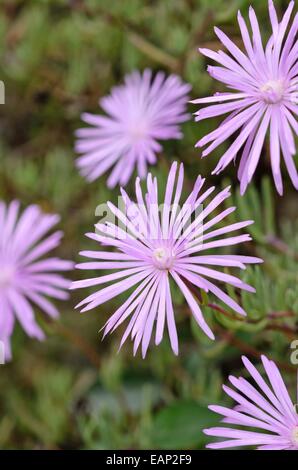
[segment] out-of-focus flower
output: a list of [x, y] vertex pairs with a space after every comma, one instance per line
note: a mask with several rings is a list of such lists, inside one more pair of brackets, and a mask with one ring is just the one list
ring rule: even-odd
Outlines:
[[[244, 427], [245, 429], [221, 427], [205, 429], [204, 433], [210, 436], [225, 438], [223, 441], [206, 445], [208, 448], [219, 449], [241, 446], [256, 446], [260, 450], [298, 450], [298, 417], [280, 373], [274, 362], [262, 355], [262, 362], [270, 385], [264, 380], [259, 372], [246, 357], [242, 358], [245, 367], [251, 376], [256, 385], [255, 386], [242, 377], [229, 376], [229, 380], [236, 390], [224, 385], [223, 390], [238, 404], [232, 409], [221, 406], [209, 406], [211, 410], [223, 416], [223, 423]], [[246, 430], [253, 427], [253, 431]]]
[[296, 153], [294, 134], [298, 134], [298, 126], [296, 118], [298, 111], [298, 43], [296, 39], [298, 24], [298, 14], [296, 14], [293, 22], [286, 34], [294, 4], [290, 2], [281, 22], [278, 21], [273, 2], [269, 0], [269, 12], [272, 29], [272, 34], [264, 49], [262, 42], [258, 21], [254, 9], [250, 6], [249, 17], [252, 33], [252, 41], [243, 17], [238, 12], [238, 21], [244, 46], [244, 52], [219, 29], [215, 27], [215, 33], [230, 55], [222, 51], [215, 52], [208, 49], [200, 49], [201, 53], [218, 63], [218, 66], [209, 66], [208, 71], [211, 76], [226, 85], [231, 91], [223, 93], [217, 93], [211, 97], [197, 99], [192, 103], [214, 103], [196, 113], [196, 121], [229, 113], [229, 115], [216, 130], [201, 138], [196, 145], [200, 147], [210, 144], [202, 153], [203, 157], [207, 155], [237, 131], [240, 133], [221, 158], [213, 173], [218, 174], [235, 158], [243, 146], [238, 172], [241, 193], [244, 193], [254, 174], [260, 158], [266, 136], [268, 133], [271, 165], [275, 185], [279, 194], [284, 193], [281, 174], [281, 154], [293, 184], [298, 190], [298, 176], [293, 157]]
[[[170, 278], [181, 291], [197, 323], [210, 338], [215, 339], [213, 334], [206, 322], [191, 289], [202, 289], [213, 294], [230, 307], [241, 315], [245, 315], [244, 310], [217, 285], [218, 281], [252, 292], [254, 289], [233, 275], [222, 272], [212, 267], [234, 267], [245, 269], [245, 263], [257, 263], [263, 261], [258, 258], [238, 255], [219, 255], [217, 248], [249, 241], [251, 237], [247, 234], [222, 238], [222, 235], [238, 230], [252, 223], [247, 221], [227, 225], [217, 229], [212, 228], [231, 213], [236, 207], [225, 208], [207, 222], [206, 218], [230, 195], [229, 187], [220, 192], [202, 210], [202, 205], [215, 188], [210, 188], [200, 195], [199, 194], [205, 180], [198, 176], [193, 189], [186, 201], [179, 207], [183, 186], [184, 172], [182, 163], [177, 174], [177, 163], [174, 162], [169, 173], [163, 205], [159, 206], [158, 189], [157, 180], [149, 174], [147, 178], [147, 192], [144, 198], [138, 177], [136, 181], [136, 203], [132, 202], [123, 189], [122, 194], [125, 210], [121, 210], [108, 201], [107, 206], [115, 218], [115, 223], [109, 222], [96, 224], [97, 233], [88, 233], [87, 236], [105, 247], [115, 247], [117, 251], [82, 251], [81, 255], [97, 260], [79, 264], [76, 268], [100, 270], [111, 269], [116, 272], [91, 279], [73, 282], [72, 289], [82, 288], [110, 283], [112, 284], [94, 293], [81, 302], [77, 307], [81, 307], [84, 312], [94, 308], [132, 288], [133, 292], [118, 310], [110, 317], [105, 326], [104, 335], [114, 330], [129, 317], [131, 318], [122, 339], [121, 346], [130, 334], [134, 342], [134, 354], [142, 342], [142, 353], [144, 358], [148, 347], [154, 325], [156, 329], [155, 343], [160, 344], [166, 323], [173, 351], [178, 355], [178, 341], [170, 285]], [[125, 227], [121, 229], [119, 222]]]
[[39, 259], [58, 246], [63, 233], [58, 231], [45, 238], [46, 233], [59, 221], [58, 215], [44, 215], [36, 205], [28, 206], [19, 217], [20, 202], [14, 201], [7, 205], [0, 201], [0, 340], [4, 342], [6, 359], [11, 359], [10, 339], [14, 329], [15, 319], [17, 319], [27, 334], [40, 340], [44, 340], [44, 333], [36, 322], [32, 305], [34, 304], [54, 319], [58, 316], [58, 311], [48, 298], [67, 299], [69, 294], [65, 290], [69, 288], [70, 282], [56, 272], [70, 270], [74, 267], [72, 262], [54, 258]]
[[156, 160], [156, 154], [162, 150], [159, 140], [181, 139], [180, 123], [187, 120], [191, 117], [186, 113], [187, 95], [191, 87], [175, 75], [165, 76], [164, 72], [158, 72], [153, 79], [151, 70], [146, 70], [142, 73], [135, 71], [125, 77], [124, 85], [113, 87], [110, 95], [101, 99], [100, 104], [107, 116], [94, 115], [86, 113], [82, 114], [82, 120], [93, 127], [80, 129], [76, 131], [77, 140], [75, 146], [76, 151], [81, 155], [77, 160], [77, 165], [82, 175], [89, 181], [94, 181], [109, 169], [114, 167], [107, 181], [107, 186], [111, 188], [119, 184], [124, 187], [128, 182], [135, 168], [142, 179], [146, 177], [148, 164], [154, 164]]

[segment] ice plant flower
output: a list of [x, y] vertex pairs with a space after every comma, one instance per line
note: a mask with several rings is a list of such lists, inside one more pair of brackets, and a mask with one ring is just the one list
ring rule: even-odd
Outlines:
[[238, 171], [241, 193], [244, 193], [254, 174], [260, 158], [266, 137], [269, 136], [269, 149], [272, 172], [276, 188], [280, 195], [284, 192], [281, 174], [281, 154], [293, 184], [298, 190], [298, 176], [293, 157], [296, 152], [294, 134], [298, 134], [298, 125], [296, 117], [298, 112], [298, 44], [297, 40], [298, 16], [297, 13], [290, 27], [289, 24], [294, 2], [290, 3], [280, 23], [278, 19], [273, 2], [269, 0], [269, 13], [272, 29], [272, 34], [264, 48], [263, 46], [258, 22], [254, 9], [250, 6], [249, 17], [252, 33], [252, 41], [245, 21], [238, 11], [238, 21], [244, 47], [244, 52], [225, 34], [216, 27], [214, 32], [229, 54], [220, 50], [216, 52], [205, 48], [199, 49], [202, 54], [220, 64], [208, 67], [209, 74], [217, 80], [225, 84], [230, 91], [216, 94], [210, 97], [196, 99], [193, 103], [212, 104], [196, 112], [196, 121], [226, 114], [229, 115], [218, 128], [199, 140], [195, 146], [200, 147], [209, 144], [202, 154], [203, 158], [236, 132], [239, 131], [233, 142], [222, 156], [213, 172], [217, 174], [224, 170], [231, 161], [236, 159], [238, 153], [243, 146]]
[[185, 111], [188, 100], [187, 94], [190, 90], [190, 85], [186, 84], [176, 75], [165, 76], [164, 72], [159, 72], [152, 79], [152, 71], [147, 69], [142, 73], [135, 71], [125, 77], [124, 84], [113, 88], [110, 95], [102, 98], [99, 103], [107, 115], [95, 115], [87, 113], [82, 113], [82, 120], [93, 127], [79, 129], [76, 133], [77, 139], [74, 149], [81, 155], [77, 160], [77, 165], [81, 174], [89, 181], [94, 181], [113, 166], [113, 170], [107, 180], [108, 187], [112, 188], [119, 184], [124, 187], [128, 182], [135, 168], [140, 178], [145, 178], [148, 164], [154, 164], [156, 160], [156, 154], [163, 149], [159, 141], [171, 139], [180, 139], [182, 135], [180, 128], [180, 123], [189, 119], [189, 114]]
[[30, 205], [19, 215], [20, 202], [14, 201], [7, 205], [0, 201], [0, 340], [4, 342], [6, 359], [11, 359], [10, 339], [17, 319], [28, 336], [43, 340], [45, 335], [36, 322], [32, 304], [34, 304], [47, 314], [54, 318], [58, 316], [58, 310], [47, 298], [51, 297], [61, 299], [68, 298], [69, 281], [57, 273], [73, 268], [74, 263], [56, 258], [41, 258], [59, 245], [63, 233], [58, 231], [46, 237], [45, 236], [52, 227], [56, 225], [59, 220], [58, 215], [44, 215], [37, 205]]
[[[238, 404], [232, 409], [221, 406], [209, 406], [211, 410], [223, 416], [223, 423], [244, 427], [244, 429], [224, 427], [205, 429], [204, 433], [210, 436], [225, 438], [221, 441], [207, 445], [208, 448], [219, 449], [243, 446], [257, 446], [257, 450], [298, 450], [298, 417], [281, 375], [275, 363], [262, 355], [262, 363], [269, 382], [269, 386], [254, 366], [246, 357], [242, 357], [244, 365], [256, 385], [241, 377], [230, 376], [229, 380], [236, 390], [224, 385], [223, 390]], [[246, 430], [253, 427], [253, 431]]]
[[[166, 323], [173, 352], [178, 355], [178, 341], [171, 295], [170, 280], [180, 289], [195, 319], [204, 332], [213, 340], [214, 336], [205, 320], [200, 307], [191, 290], [200, 289], [213, 294], [235, 311], [241, 315], [245, 315], [244, 310], [217, 285], [218, 281], [249, 291], [255, 290], [233, 275], [221, 271], [215, 268], [234, 267], [244, 269], [246, 263], [257, 263], [263, 261], [258, 258], [246, 256], [218, 254], [217, 248], [249, 241], [251, 237], [247, 234], [224, 237], [222, 235], [229, 234], [252, 223], [247, 221], [227, 225], [214, 229], [215, 225], [220, 222], [232, 212], [236, 207], [226, 208], [207, 220], [208, 216], [231, 194], [229, 187], [220, 192], [202, 209], [202, 205], [216, 188], [212, 187], [199, 194], [205, 180], [199, 175], [192, 191], [180, 209], [179, 205], [183, 187], [184, 172], [182, 163], [179, 170], [176, 161], [169, 171], [163, 205], [159, 205], [157, 180], [149, 173], [147, 177], [147, 192], [143, 198], [139, 177], [136, 181], [136, 203], [129, 198], [125, 191], [121, 190], [125, 209], [121, 210], [108, 201], [107, 205], [115, 219], [115, 223], [107, 221], [96, 225], [96, 233], [89, 233], [86, 235], [104, 247], [114, 247], [116, 251], [99, 250], [95, 251], [82, 251], [81, 255], [96, 260], [79, 264], [78, 269], [97, 270], [110, 269], [116, 272], [85, 280], [73, 282], [72, 289], [110, 284], [89, 296], [78, 305], [84, 313], [133, 288], [132, 292], [127, 299], [108, 320], [104, 328], [104, 335], [115, 330], [120, 324], [131, 317], [123, 336], [120, 348], [130, 334], [134, 342], [134, 354], [142, 342], [142, 356], [145, 357], [155, 323], [156, 328], [155, 343], [161, 343]], [[119, 226], [119, 221], [125, 228]]]

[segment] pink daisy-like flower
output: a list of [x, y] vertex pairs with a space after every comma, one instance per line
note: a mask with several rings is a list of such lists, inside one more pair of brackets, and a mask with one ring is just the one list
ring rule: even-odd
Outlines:
[[221, 158], [213, 173], [218, 174], [232, 161], [236, 159], [237, 154], [243, 146], [238, 172], [241, 193], [244, 193], [254, 174], [260, 158], [266, 135], [269, 134], [269, 144], [272, 173], [277, 191], [282, 195], [283, 189], [281, 173], [281, 154], [293, 184], [298, 190], [298, 176], [293, 157], [296, 152], [294, 134], [298, 134], [298, 126], [296, 118], [298, 111], [297, 101], [298, 93], [298, 43], [296, 39], [298, 24], [298, 14], [296, 14], [293, 22], [286, 34], [294, 4], [290, 2], [281, 22], [279, 24], [273, 2], [269, 0], [269, 12], [272, 29], [272, 34], [264, 48], [262, 42], [258, 21], [254, 9], [250, 6], [249, 17], [252, 33], [252, 42], [243, 16], [238, 12], [238, 21], [244, 46], [244, 53], [219, 29], [215, 27], [215, 33], [230, 55], [222, 51], [215, 52], [208, 49], [199, 49], [202, 54], [217, 62], [220, 66], [209, 66], [208, 71], [211, 76], [226, 85], [231, 91], [224, 93], [217, 93], [211, 97], [198, 99], [192, 102], [201, 104], [214, 103], [196, 113], [196, 121], [225, 114], [230, 113], [217, 129], [200, 139], [195, 146], [201, 147], [210, 144], [203, 152], [203, 158], [238, 130], [239, 134]]
[[235, 390], [227, 386], [223, 386], [224, 391], [238, 404], [232, 409], [220, 406], [209, 406], [211, 410], [223, 416], [223, 423], [250, 428], [254, 428], [254, 431], [224, 427], [205, 429], [204, 433], [211, 436], [226, 438], [224, 441], [208, 444], [207, 448], [220, 449], [241, 446], [258, 446], [257, 450], [298, 450], [298, 417], [280, 373], [274, 362], [262, 355], [262, 361], [270, 386], [266, 382], [258, 371], [246, 357], [242, 357], [244, 365], [254, 381], [257, 387], [241, 377], [237, 378], [233, 376], [228, 377]]
[[[263, 261], [258, 258], [236, 255], [221, 255], [217, 253], [217, 248], [249, 241], [251, 237], [247, 234], [221, 238], [223, 234], [228, 234], [249, 225], [252, 221], [240, 222], [214, 229], [213, 227], [234, 211], [235, 207], [225, 208], [207, 222], [207, 218], [230, 194], [229, 187], [220, 192], [202, 210], [202, 205], [215, 188], [210, 188], [199, 195], [205, 179], [198, 175], [193, 190], [180, 209], [179, 204], [183, 188], [184, 172], [182, 163], [177, 176], [177, 163], [174, 162], [169, 173], [163, 205], [159, 206], [157, 181], [150, 173], [147, 178], [147, 192], [144, 198], [140, 185], [140, 179], [136, 180], [136, 203], [132, 202], [123, 189], [122, 198], [125, 208], [124, 212], [108, 201], [108, 207], [116, 221], [96, 224], [97, 233], [88, 233], [87, 236], [105, 247], [115, 247], [117, 251], [84, 251], [79, 254], [97, 261], [78, 264], [77, 268], [98, 270], [109, 269], [117, 272], [90, 279], [73, 282], [72, 289], [81, 288], [112, 283], [89, 296], [78, 305], [84, 312], [94, 308], [132, 288], [133, 292], [110, 318], [104, 328], [104, 335], [115, 330], [120, 324], [131, 317], [121, 342], [121, 347], [130, 334], [134, 343], [134, 354], [142, 342], [142, 356], [146, 355], [154, 324], [156, 328], [155, 343], [159, 344], [162, 340], [165, 324], [167, 325], [172, 349], [178, 355], [178, 341], [171, 295], [170, 280], [180, 289], [195, 319], [204, 332], [213, 340], [214, 336], [203, 316], [201, 309], [191, 291], [190, 284], [213, 294], [235, 311], [241, 315], [245, 315], [244, 310], [217, 285], [219, 281], [254, 293], [253, 288], [231, 274], [224, 273], [212, 267], [234, 267], [245, 269], [245, 263], [258, 263]], [[120, 228], [120, 222], [126, 229]]]
[[162, 147], [158, 141], [170, 139], [180, 139], [182, 135], [179, 124], [189, 119], [186, 109], [188, 98], [187, 94], [190, 90], [190, 85], [183, 83], [179, 77], [175, 75], [165, 76], [164, 72], [159, 72], [152, 79], [152, 71], [147, 69], [142, 73], [135, 71], [125, 77], [124, 85], [113, 87], [110, 95], [100, 99], [100, 104], [107, 115], [103, 116], [86, 113], [82, 114], [82, 120], [93, 127], [80, 129], [76, 131], [77, 140], [75, 146], [76, 151], [81, 155], [77, 160], [77, 165], [82, 175], [90, 181], [94, 181], [109, 169], [114, 167], [107, 181], [108, 187], [112, 188], [119, 184], [124, 186], [128, 183], [135, 168], [137, 168], [139, 177], [143, 179], [147, 173], [147, 164], [154, 164], [156, 160], [156, 153], [161, 151]]
[[55, 318], [59, 315], [57, 310], [47, 297], [62, 299], [68, 298], [68, 293], [64, 291], [69, 288], [70, 282], [55, 272], [70, 270], [74, 267], [72, 262], [54, 258], [39, 259], [59, 245], [63, 233], [58, 231], [45, 238], [46, 233], [60, 220], [58, 215], [44, 215], [36, 205], [32, 205], [26, 208], [19, 217], [20, 202], [14, 201], [7, 205], [0, 201], [0, 333], [0, 340], [4, 342], [6, 359], [11, 359], [10, 339], [14, 328], [15, 319], [17, 319], [27, 334], [40, 340], [44, 339], [44, 334], [36, 322], [31, 302], [37, 306], [51, 317]]

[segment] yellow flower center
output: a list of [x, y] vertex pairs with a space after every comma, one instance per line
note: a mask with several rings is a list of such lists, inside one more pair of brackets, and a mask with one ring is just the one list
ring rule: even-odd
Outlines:
[[160, 269], [169, 269], [173, 266], [174, 256], [173, 251], [166, 247], [159, 247], [154, 250], [153, 255], [153, 259], [156, 266]]
[[260, 90], [263, 96], [263, 98], [266, 103], [273, 104], [277, 103], [281, 101], [283, 97], [285, 89], [284, 84], [282, 80], [270, 80], [260, 87]]

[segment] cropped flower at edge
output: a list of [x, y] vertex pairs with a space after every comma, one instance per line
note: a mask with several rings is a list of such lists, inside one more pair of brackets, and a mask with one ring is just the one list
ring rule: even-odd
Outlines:
[[156, 154], [162, 150], [159, 140], [180, 139], [182, 135], [179, 124], [191, 118], [185, 110], [189, 99], [187, 95], [191, 88], [188, 84], [183, 83], [179, 77], [175, 75], [165, 76], [164, 72], [158, 72], [153, 79], [151, 70], [147, 69], [142, 73], [135, 71], [125, 77], [124, 84], [113, 88], [110, 95], [100, 99], [100, 104], [107, 116], [102, 116], [86, 113], [82, 114], [82, 120], [93, 127], [84, 128], [76, 131], [77, 140], [74, 149], [81, 155], [77, 160], [77, 165], [82, 175], [89, 181], [94, 181], [108, 170], [114, 167], [107, 181], [108, 187], [112, 188], [117, 185], [126, 186], [136, 167], [139, 178], [144, 179], [147, 174], [147, 165], [156, 164]]
[[[232, 409], [221, 406], [209, 406], [211, 410], [223, 416], [223, 423], [244, 427], [244, 429], [221, 427], [205, 429], [204, 433], [210, 436], [225, 438], [225, 440], [207, 445], [207, 448], [220, 449], [243, 446], [257, 446], [257, 450], [298, 450], [298, 416], [279, 371], [274, 362], [262, 355], [262, 363], [270, 385], [264, 380], [259, 372], [246, 357], [242, 358], [245, 367], [255, 382], [256, 386], [241, 377], [230, 376], [229, 380], [236, 390], [224, 385], [223, 390], [238, 404]], [[254, 431], [246, 430], [253, 427]]]
[[272, 34], [264, 48], [262, 42], [258, 21], [254, 9], [250, 6], [249, 17], [252, 34], [252, 41], [245, 21], [238, 11], [238, 21], [244, 46], [244, 53], [219, 29], [215, 27], [215, 33], [230, 55], [220, 50], [216, 52], [208, 49], [199, 49], [202, 54], [218, 63], [220, 66], [209, 66], [208, 71], [211, 76], [226, 85], [231, 91], [216, 94], [211, 97], [197, 99], [192, 102], [202, 104], [213, 103], [197, 112], [196, 121], [230, 113], [218, 128], [199, 140], [195, 146], [200, 147], [209, 144], [202, 154], [203, 158], [239, 130], [238, 135], [220, 159], [213, 173], [218, 174], [228, 166], [236, 157], [243, 146], [238, 172], [241, 193], [244, 193], [254, 174], [259, 161], [267, 133], [269, 137], [269, 147], [272, 172], [276, 188], [280, 195], [284, 192], [281, 174], [281, 155], [294, 186], [298, 190], [298, 175], [294, 160], [296, 152], [294, 135], [298, 135], [298, 125], [296, 117], [298, 112], [298, 43], [296, 38], [298, 26], [298, 12], [296, 14], [292, 24], [288, 27], [294, 4], [292, 0], [279, 24], [273, 1], [269, 0], [269, 13], [272, 29]]
[[47, 298], [66, 299], [70, 296], [65, 290], [69, 288], [70, 282], [57, 273], [59, 272], [73, 269], [73, 263], [57, 258], [49, 258], [39, 259], [58, 246], [62, 236], [62, 232], [58, 231], [44, 238], [48, 231], [59, 222], [59, 216], [43, 214], [37, 205], [28, 206], [19, 216], [20, 203], [16, 200], [7, 205], [0, 201], [0, 334], [0, 340], [4, 342], [6, 359], [11, 359], [10, 339], [13, 333], [16, 318], [28, 336], [43, 340], [44, 334], [35, 319], [32, 303], [51, 317], [55, 318], [59, 315], [56, 308]]
[[[173, 352], [178, 355], [178, 341], [170, 285], [170, 277], [182, 293], [195, 319], [207, 336], [214, 340], [214, 336], [205, 320], [200, 307], [191, 291], [190, 285], [213, 294], [240, 315], [245, 315], [244, 310], [217, 285], [218, 281], [252, 292], [253, 288], [234, 276], [213, 268], [233, 267], [245, 269], [245, 264], [263, 262], [258, 258], [247, 256], [218, 254], [217, 248], [247, 242], [252, 238], [247, 234], [232, 236], [222, 239], [222, 235], [239, 230], [253, 222], [247, 221], [227, 225], [217, 229], [212, 228], [234, 211], [235, 207], [225, 208], [207, 222], [206, 218], [230, 195], [229, 187], [219, 193], [197, 214], [198, 210], [216, 188], [212, 187], [199, 194], [205, 180], [199, 175], [193, 189], [184, 204], [179, 208], [183, 186], [184, 172], [182, 163], [177, 173], [177, 162], [172, 165], [168, 178], [162, 211], [159, 211], [157, 180], [149, 174], [147, 178], [147, 192], [144, 198], [140, 185], [140, 179], [136, 180], [136, 203], [132, 202], [123, 189], [122, 196], [125, 206], [125, 213], [108, 201], [108, 207], [115, 217], [117, 225], [110, 222], [96, 225], [97, 233], [89, 233], [85, 235], [94, 240], [104, 247], [114, 247], [117, 251], [82, 251], [81, 255], [97, 261], [78, 264], [77, 269], [97, 270], [110, 269], [116, 272], [90, 279], [77, 281], [72, 284], [73, 289], [112, 283], [90, 295], [77, 306], [84, 312], [94, 308], [132, 288], [135, 290], [110, 318], [104, 328], [104, 336], [113, 331], [129, 317], [129, 322], [122, 339], [120, 347], [130, 335], [134, 343], [134, 355], [141, 344], [143, 357], [145, 357], [155, 324], [155, 343], [159, 344], [162, 340], [166, 323]], [[125, 225], [127, 232], [120, 228], [118, 221]], [[203, 254], [205, 250], [214, 250], [214, 254]]]

